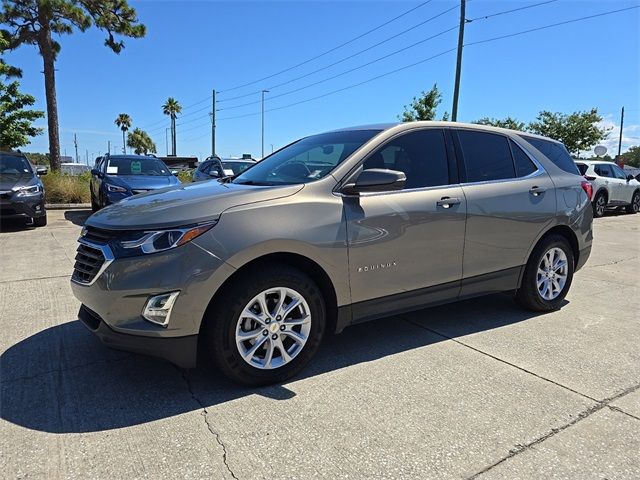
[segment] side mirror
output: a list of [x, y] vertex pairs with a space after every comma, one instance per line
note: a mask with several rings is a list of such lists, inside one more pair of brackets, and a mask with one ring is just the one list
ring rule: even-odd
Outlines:
[[100, 171], [98, 169], [94, 168], [92, 169], [91, 169], [90, 173], [92, 173], [90, 174], [94, 176], [98, 176], [100, 175]]
[[362, 171], [358, 176], [355, 183], [345, 185], [343, 189], [343, 193], [356, 195], [363, 192], [383, 192], [403, 190], [406, 180], [406, 176], [404, 172], [385, 169], [368, 169]]
[[634, 176], [630, 174], [628, 174], [626, 178], [628, 182], [629, 181], [630, 181], [634, 179]]
[[47, 167], [41, 166], [37, 166], [36, 168], [36, 172], [37, 176], [42, 176], [47, 174], [48, 172], [48, 171]]
[[215, 178], [219, 178], [220, 176], [219, 172], [215, 169], [211, 169], [209, 172], [209, 176]]

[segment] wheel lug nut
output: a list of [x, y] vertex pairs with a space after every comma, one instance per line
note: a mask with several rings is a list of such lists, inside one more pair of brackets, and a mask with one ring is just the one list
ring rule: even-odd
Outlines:
[[277, 321], [279, 321], [283, 318], [282, 317], [278, 315], [276, 318]]
[[284, 326], [286, 325], [281, 325], [280, 328], [281, 331], [284, 331], [286, 327]]
[[268, 331], [266, 330], [265, 330], [262, 332], [264, 336], [267, 336], [268, 335]]
[[271, 319], [267, 318], [265, 321], [266, 324], [269, 324], [271, 321]]
[[279, 337], [275, 334], [273, 334], [272, 337], [273, 340], [275, 340]]

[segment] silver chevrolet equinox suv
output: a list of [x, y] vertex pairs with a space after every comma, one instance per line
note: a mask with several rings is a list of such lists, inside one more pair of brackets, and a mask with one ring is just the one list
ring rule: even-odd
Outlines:
[[82, 304], [78, 318], [109, 347], [158, 356], [189, 369], [205, 352], [228, 377], [248, 386], [280, 382], [296, 374], [315, 355], [325, 334], [368, 320], [495, 292], [512, 292], [519, 305], [538, 312], [561, 308], [575, 273], [589, 258], [592, 240], [591, 186], [580, 174], [562, 144], [548, 138], [484, 126], [442, 122], [417, 122], [348, 128], [305, 137], [282, 148], [235, 177], [181, 185], [131, 197], [94, 214], [86, 222], [79, 241], [72, 281], [73, 292]]

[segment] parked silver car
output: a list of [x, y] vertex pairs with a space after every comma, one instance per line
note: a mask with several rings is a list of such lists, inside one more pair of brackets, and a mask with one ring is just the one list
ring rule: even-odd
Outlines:
[[[128, 198], [89, 217], [80, 238], [72, 280], [73, 293], [83, 303], [78, 317], [108, 346], [160, 356], [186, 368], [195, 366], [198, 351], [210, 354], [222, 372], [240, 383], [255, 385], [282, 381], [298, 373], [316, 352], [324, 336], [357, 323], [424, 307], [501, 291], [513, 292], [518, 304], [539, 312], [561, 308], [574, 274], [588, 259], [592, 242], [590, 184], [578, 174], [575, 164], [560, 155], [553, 161], [517, 132], [484, 126], [439, 122], [414, 122], [405, 124], [356, 127], [310, 136], [289, 144], [234, 178], [216, 182], [199, 182]], [[560, 143], [543, 137], [526, 136], [542, 148], [566, 152]]]
[[602, 217], [607, 208], [616, 207], [624, 207], [627, 213], [637, 213], [640, 209], [640, 183], [631, 175], [626, 173], [619, 166], [612, 162], [600, 161], [582, 161], [575, 161], [579, 169], [586, 179], [590, 181], [593, 187], [594, 194], [593, 199], [593, 208], [595, 217]]

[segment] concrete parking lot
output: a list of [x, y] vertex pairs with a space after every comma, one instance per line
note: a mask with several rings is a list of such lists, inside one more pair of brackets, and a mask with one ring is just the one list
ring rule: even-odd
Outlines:
[[640, 215], [609, 215], [595, 222], [595, 247], [587, 266], [577, 274], [563, 309], [540, 316], [518, 309], [508, 295], [496, 295], [359, 325], [329, 339], [303, 375], [286, 384], [258, 389], [240, 388], [209, 369], [182, 371], [166, 362], [104, 348], [75, 318], [79, 307], [68, 286], [76, 243], [86, 211], [49, 211], [49, 226], [38, 229], [3, 224], [0, 236], [0, 334], [1, 367], [0, 476], [7, 478], [211, 478], [215, 479], [400, 478], [640, 478]]

